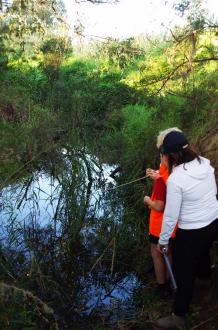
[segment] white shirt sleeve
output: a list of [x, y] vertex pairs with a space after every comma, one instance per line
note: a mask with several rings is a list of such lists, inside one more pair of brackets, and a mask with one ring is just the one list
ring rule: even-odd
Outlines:
[[163, 245], [167, 245], [176, 225], [178, 221], [181, 207], [182, 199], [182, 189], [171, 180], [169, 179], [167, 183], [167, 191], [166, 204], [163, 217], [163, 221], [159, 240], [159, 244]]

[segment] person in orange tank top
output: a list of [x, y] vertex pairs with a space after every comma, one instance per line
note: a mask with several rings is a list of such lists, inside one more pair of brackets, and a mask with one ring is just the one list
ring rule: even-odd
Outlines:
[[[144, 197], [144, 204], [149, 206], [151, 210], [150, 212], [149, 231], [149, 239], [151, 246], [151, 256], [152, 256], [157, 284], [156, 292], [161, 298], [165, 298], [169, 293], [168, 275], [163, 256], [157, 249], [157, 245], [159, 237], [161, 230], [166, 199], [166, 181], [168, 177], [168, 173], [166, 168], [162, 165], [160, 165], [160, 169], [155, 178], [151, 197], [147, 196]], [[148, 176], [149, 171], [146, 171]], [[172, 235], [175, 236], [175, 233]]]
[[[168, 274], [163, 256], [157, 249], [157, 245], [162, 225], [164, 211], [166, 199], [166, 182], [169, 176], [167, 168], [164, 164], [160, 164], [159, 170], [155, 170], [148, 168], [146, 171], [146, 175], [154, 180], [153, 190], [151, 197], [147, 196], [144, 197], [144, 204], [148, 206], [151, 210], [150, 214], [149, 229], [149, 240], [151, 244], [151, 255], [153, 260], [157, 285], [156, 293], [162, 298], [166, 297], [169, 293]], [[173, 127], [159, 133], [157, 140], [157, 144], [158, 150], [163, 142], [164, 138], [169, 132], [174, 131], [181, 131], [177, 127]], [[169, 258], [172, 259], [171, 253], [169, 248], [168, 254]], [[171, 237], [173, 238], [175, 237], [176, 227]], [[162, 160], [162, 156], [160, 155], [160, 156]]]

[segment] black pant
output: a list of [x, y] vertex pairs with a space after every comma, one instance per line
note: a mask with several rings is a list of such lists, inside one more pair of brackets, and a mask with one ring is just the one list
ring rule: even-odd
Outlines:
[[186, 230], [178, 228], [173, 245], [173, 269], [176, 279], [178, 288], [176, 294], [173, 308], [175, 315], [184, 316], [189, 310], [189, 305], [192, 298], [195, 278], [198, 277], [202, 279], [207, 279], [210, 275], [210, 249], [214, 240], [218, 237], [218, 219], [217, 219], [207, 226], [199, 229], [190, 230]]

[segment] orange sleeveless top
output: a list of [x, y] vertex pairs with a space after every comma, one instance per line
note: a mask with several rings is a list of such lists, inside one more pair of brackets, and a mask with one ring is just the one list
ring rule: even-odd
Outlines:
[[[166, 200], [166, 182], [169, 176], [168, 170], [167, 169], [165, 165], [160, 164], [159, 173], [161, 177], [161, 178], [156, 180], [154, 183], [153, 190], [151, 198], [154, 202], [156, 200], [162, 200], [165, 204]], [[162, 224], [164, 211], [160, 212], [157, 211], [151, 208], [150, 216], [149, 229], [149, 233], [154, 236], [159, 237], [160, 235]], [[175, 237], [175, 233], [177, 228], [177, 225], [172, 235], [172, 237]]]

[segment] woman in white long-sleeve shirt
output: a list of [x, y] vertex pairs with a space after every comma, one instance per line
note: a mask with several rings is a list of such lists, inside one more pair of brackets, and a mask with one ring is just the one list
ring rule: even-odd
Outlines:
[[164, 329], [183, 326], [185, 322], [185, 316], [188, 312], [192, 297], [195, 277], [205, 280], [210, 277], [210, 264], [209, 251], [213, 242], [218, 236], [218, 211], [217, 190], [213, 168], [208, 159], [198, 156], [191, 148], [184, 134], [180, 132], [173, 131], [166, 136], [160, 151], [171, 174], [168, 179], [167, 184], [167, 197], [159, 243], [158, 247], [160, 251], [167, 246], [172, 233], [178, 221], [178, 227], [173, 249], [173, 268], [176, 277], [178, 289], [176, 293], [173, 309], [173, 314], [154, 322], [157, 327]]

